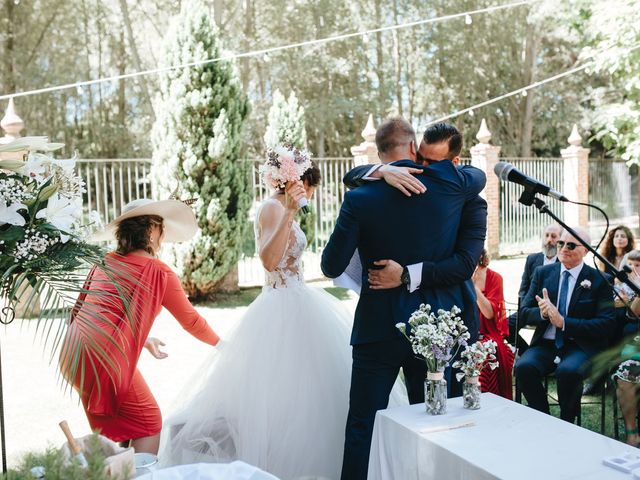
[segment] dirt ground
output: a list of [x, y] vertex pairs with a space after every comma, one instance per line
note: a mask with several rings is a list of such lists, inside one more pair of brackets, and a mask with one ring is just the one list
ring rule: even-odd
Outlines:
[[[79, 437], [90, 433], [90, 429], [76, 395], [64, 391], [58, 379], [55, 362], [49, 362], [50, 351], [44, 347], [34, 328], [34, 322], [24, 322], [17, 320], [12, 324], [0, 330], [0, 341], [7, 457], [9, 466], [16, 465], [25, 451], [41, 450], [49, 446], [59, 447], [66, 441], [57, 424], [62, 420], [67, 420], [75, 437]], [[140, 359], [139, 368], [146, 379], [165, 416], [169, 414], [176, 395], [196, 372], [212, 347], [201, 343], [186, 333], [167, 311], [162, 311], [150, 334], [165, 341], [169, 358], [157, 361], [145, 349]], [[200, 312], [223, 339], [228, 337], [247, 307], [229, 309], [213, 308], [199, 308]], [[505, 298], [510, 301], [516, 300], [524, 258], [493, 261], [490, 267], [504, 275]], [[345, 301], [351, 310], [355, 309], [356, 297]], [[330, 282], [322, 282], [318, 286], [329, 286]]]

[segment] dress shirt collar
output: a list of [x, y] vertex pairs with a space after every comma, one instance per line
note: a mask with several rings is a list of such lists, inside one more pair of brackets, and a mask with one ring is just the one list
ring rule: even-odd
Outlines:
[[579, 265], [571, 269], [567, 269], [562, 263], [561, 266], [561, 273], [560, 271], [561, 278], [564, 271], [568, 271], [571, 276], [576, 281], [584, 265], [584, 262], [581, 262]]

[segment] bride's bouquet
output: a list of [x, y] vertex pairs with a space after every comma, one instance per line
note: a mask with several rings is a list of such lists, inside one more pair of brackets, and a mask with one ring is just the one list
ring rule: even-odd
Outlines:
[[[274, 189], [285, 189], [287, 182], [299, 180], [306, 171], [312, 167], [311, 158], [309, 151], [296, 148], [291, 145], [281, 145], [267, 151], [267, 161], [259, 169], [263, 182], [268, 186]], [[305, 214], [308, 212], [308, 208], [305, 203], [300, 205]]]

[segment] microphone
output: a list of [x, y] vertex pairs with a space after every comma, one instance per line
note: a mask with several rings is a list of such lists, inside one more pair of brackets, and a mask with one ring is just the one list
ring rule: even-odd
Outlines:
[[306, 197], [303, 197], [298, 200], [298, 204], [300, 208], [304, 214], [308, 214], [309, 213], [308, 200]]
[[549, 186], [535, 179], [528, 176], [514, 167], [511, 163], [500, 161], [494, 166], [494, 173], [498, 176], [500, 180], [515, 183], [523, 186], [527, 189], [539, 194], [549, 196], [563, 202], [570, 201], [562, 193], [550, 188]]

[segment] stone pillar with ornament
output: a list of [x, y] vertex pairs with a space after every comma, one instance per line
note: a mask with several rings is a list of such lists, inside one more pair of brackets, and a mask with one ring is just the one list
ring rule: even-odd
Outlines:
[[[590, 149], [582, 147], [582, 138], [579, 133], [575, 123], [568, 139], [569, 147], [561, 150], [561, 155], [563, 159], [563, 171], [564, 175], [563, 194], [570, 200], [584, 203], [588, 203], [589, 189], [589, 162], [588, 158]], [[564, 222], [571, 227], [577, 226], [587, 228], [589, 220], [587, 207], [582, 205], [577, 205], [567, 202], [564, 203]]]
[[[0, 137], [0, 145], [5, 145], [15, 140], [21, 136], [20, 133], [24, 126], [24, 122], [16, 113], [13, 98], [10, 98], [4, 117], [0, 121], [0, 126], [5, 133], [3, 137]], [[0, 152], [0, 159], [22, 159], [23, 152]]]
[[479, 142], [470, 149], [472, 165], [482, 170], [486, 173], [487, 179], [486, 187], [481, 194], [488, 204], [487, 235], [485, 244], [487, 250], [491, 256], [495, 257], [499, 256], [500, 225], [500, 186], [498, 177], [494, 173], [494, 167], [499, 162], [500, 146], [495, 146], [490, 144], [491, 134], [487, 126], [485, 119], [482, 119], [480, 128], [476, 136]]
[[377, 149], [375, 142], [376, 129], [373, 122], [373, 118], [371, 114], [369, 114], [367, 123], [361, 134], [364, 140], [361, 144], [352, 147], [351, 152], [354, 158], [354, 165], [357, 166], [365, 164], [371, 164], [380, 162]]

